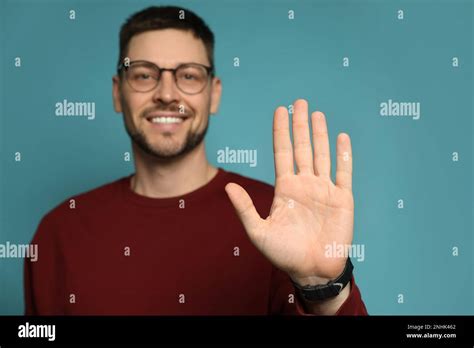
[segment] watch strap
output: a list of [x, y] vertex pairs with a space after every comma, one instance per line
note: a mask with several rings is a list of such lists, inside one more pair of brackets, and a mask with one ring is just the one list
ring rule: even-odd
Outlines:
[[345, 267], [343, 271], [340, 276], [335, 279], [330, 281], [326, 284], [318, 285], [308, 285], [302, 286], [296, 283], [290, 278], [298, 294], [302, 296], [306, 300], [311, 302], [315, 302], [334, 297], [338, 295], [345, 287], [349, 283], [352, 278], [353, 264], [348, 256]]

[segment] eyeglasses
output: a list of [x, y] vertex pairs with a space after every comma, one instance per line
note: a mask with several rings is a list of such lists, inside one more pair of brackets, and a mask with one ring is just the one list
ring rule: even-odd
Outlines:
[[214, 68], [196, 63], [188, 63], [182, 64], [174, 69], [169, 69], [161, 68], [151, 62], [141, 60], [137, 61], [132, 61], [126, 65], [122, 63], [118, 66], [118, 74], [122, 70], [124, 70], [125, 79], [132, 89], [138, 92], [148, 92], [156, 88], [158, 84], [163, 71], [171, 71], [178, 89], [187, 94], [197, 94], [203, 91], [207, 85], [209, 80], [209, 76], [213, 76]]

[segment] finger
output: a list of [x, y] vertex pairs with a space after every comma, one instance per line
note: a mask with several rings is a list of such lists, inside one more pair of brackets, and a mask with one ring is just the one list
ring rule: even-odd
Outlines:
[[288, 111], [285, 107], [279, 106], [274, 113], [273, 134], [275, 168], [276, 177], [288, 174], [294, 174], [293, 159], [293, 151], [290, 137], [289, 126], [289, 120]]
[[336, 185], [342, 188], [345, 188], [352, 191], [352, 151], [350, 138], [348, 134], [340, 133], [337, 139], [337, 160], [336, 181]]
[[317, 111], [312, 114], [312, 128], [314, 147], [314, 168], [315, 174], [324, 177], [330, 177], [331, 164], [330, 161], [330, 148], [329, 143], [327, 126], [325, 116], [322, 112]]
[[313, 165], [313, 157], [309, 132], [308, 113], [308, 103], [303, 99], [298, 99], [294, 104], [293, 126], [294, 148], [294, 153], [296, 165], [298, 173], [303, 173], [314, 174]]
[[248, 234], [250, 234], [250, 237], [255, 237], [260, 221], [262, 220], [257, 211], [250, 197], [246, 191], [240, 186], [234, 183], [230, 183], [225, 186], [226, 192], [238, 215]]

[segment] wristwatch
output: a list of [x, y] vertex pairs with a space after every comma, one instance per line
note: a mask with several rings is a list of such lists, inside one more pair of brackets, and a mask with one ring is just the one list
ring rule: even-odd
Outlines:
[[330, 281], [326, 284], [313, 286], [309, 285], [302, 286], [296, 283], [290, 278], [295, 288], [297, 293], [304, 299], [310, 302], [316, 302], [334, 297], [338, 295], [342, 291], [352, 278], [353, 264], [348, 256], [344, 270], [340, 276], [335, 279]]

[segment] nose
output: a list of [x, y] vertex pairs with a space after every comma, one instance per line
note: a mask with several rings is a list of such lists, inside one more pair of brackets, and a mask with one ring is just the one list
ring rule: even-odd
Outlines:
[[179, 101], [179, 92], [176, 85], [172, 71], [163, 71], [158, 82], [158, 85], [153, 95], [153, 99], [155, 102], [160, 101], [166, 104]]

